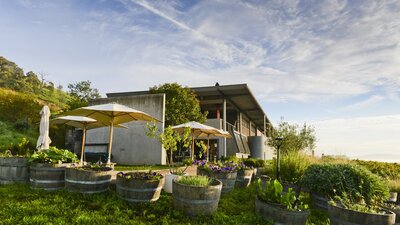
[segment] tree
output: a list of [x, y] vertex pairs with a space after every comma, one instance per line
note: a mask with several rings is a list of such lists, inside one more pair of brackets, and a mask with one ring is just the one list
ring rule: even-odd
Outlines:
[[98, 89], [94, 88], [91, 87], [91, 82], [89, 80], [85, 81], [76, 82], [73, 84], [68, 84], [69, 94], [72, 97], [68, 104], [72, 110], [73, 109], [78, 108], [83, 106], [87, 106], [89, 101], [95, 99], [99, 98], [101, 97], [98, 91]]
[[187, 122], [191, 121], [195, 121], [203, 123], [206, 119], [208, 112], [202, 113], [200, 109], [200, 105], [198, 100], [194, 92], [187, 87], [183, 87], [177, 83], [166, 83], [161, 85], [150, 88], [150, 93], [166, 93], [166, 103], [165, 122], [166, 126], [172, 125], [176, 125]]
[[291, 151], [296, 151], [296, 152], [309, 150], [310, 151], [314, 150], [316, 141], [315, 130], [312, 126], [308, 126], [305, 122], [302, 127], [297, 124], [290, 124], [287, 122], [284, 122], [283, 117], [277, 127], [272, 130], [271, 134], [271, 138], [268, 143], [268, 145], [277, 149], [278, 143], [279, 141], [276, 140], [277, 137], [282, 137], [283, 139], [280, 147], [280, 151], [285, 154]]

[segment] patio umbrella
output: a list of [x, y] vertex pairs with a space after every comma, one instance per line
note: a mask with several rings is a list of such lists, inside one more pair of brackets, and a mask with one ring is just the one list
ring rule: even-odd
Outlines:
[[37, 143], [36, 147], [39, 151], [43, 149], [48, 149], [51, 142], [51, 140], [49, 137], [49, 123], [50, 111], [48, 107], [48, 106], [45, 105], [40, 112], [41, 117], [40, 124], [40, 135], [37, 141]]
[[225, 137], [229, 138], [232, 136], [227, 132], [219, 129], [206, 125], [193, 121], [189, 122], [178, 125], [172, 127], [173, 130], [181, 134], [183, 134], [184, 131], [186, 127], [189, 127], [190, 129], [191, 134], [192, 138], [192, 148], [191, 157], [193, 160], [194, 156], [194, 139], [197, 138], [202, 137], [206, 137], [208, 138], [207, 151], [207, 161], [208, 159], [209, 139], [209, 138], [213, 136], [218, 137]]
[[[80, 163], [83, 164], [84, 154], [84, 149], [86, 138], [86, 131], [89, 129], [93, 129], [108, 126], [107, 124], [103, 123], [91, 118], [79, 116], [63, 116], [51, 120], [52, 125], [53, 124], [64, 125], [72, 126], [74, 127], [83, 129], [82, 143], [81, 152], [81, 156]], [[115, 127], [126, 128], [128, 127], [121, 125], [115, 125]]]
[[108, 163], [110, 163], [110, 160], [112, 148], [113, 128], [115, 125], [132, 121], [151, 121], [158, 120], [154, 118], [148, 114], [117, 103], [111, 103], [107, 104], [103, 104], [79, 108], [65, 113], [65, 115], [83, 116], [88, 117], [95, 119], [100, 122], [107, 124], [110, 128], [110, 133], [108, 151]]

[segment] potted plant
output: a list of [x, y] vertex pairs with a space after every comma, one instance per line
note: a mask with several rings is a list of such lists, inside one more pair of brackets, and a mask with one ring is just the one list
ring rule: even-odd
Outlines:
[[263, 188], [261, 184], [261, 180], [258, 180], [258, 191], [256, 199], [255, 209], [257, 214], [262, 216], [265, 220], [272, 220], [277, 223], [282, 224], [301, 225], [305, 225], [310, 212], [307, 205], [302, 203], [295, 195], [294, 191], [290, 188], [285, 194], [283, 191], [283, 187], [278, 180], [271, 181], [266, 183], [265, 188]]
[[217, 210], [222, 188], [222, 184], [219, 180], [205, 176], [182, 176], [174, 179], [173, 184], [173, 202], [174, 208], [184, 211], [188, 215], [192, 216], [203, 215], [211, 215]]
[[221, 181], [223, 185], [222, 188], [222, 193], [226, 193], [232, 191], [235, 185], [237, 176], [237, 171], [236, 164], [233, 162], [217, 163], [213, 163], [202, 161], [198, 161], [194, 160], [193, 164], [197, 165], [197, 175], [202, 175], [210, 177], [217, 179]]
[[156, 172], [149, 171], [147, 172], [132, 172], [126, 173], [120, 172], [117, 174], [116, 189], [117, 194], [120, 198], [130, 202], [153, 202], [158, 200], [164, 183], [164, 177], [160, 173]]
[[32, 151], [28, 149], [31, 147], [28, 139], [22, 138], [19, 143], [15, 145], [13, 144], [9, 145], [6, 149], [10, 149], [0, 152], [0, 184], [25, 183], [29, 181], [29, 168], [27, 155], [28, 157]]
[[261, 175], [261, 168], [262, 168], [266, 165], [265, 160], [261, 159], [249, 158], [245, 159], [244, 158], [243, 162], [247, 167], [251, 167], [253, 168], [253, 172], [252, 177], [253, 180], [260, 177]]
[[34, 153], [30, 156], [29, 160], [30, 164], [30, 183], [32, 188], [39, 188], [47, 190], [56, 190], [63, 189], [65, 184], [65, 168], [79, 161], [77, 156], [73, 153], [67, 150], [59, 149], [55, 147], [50, 147], [49, 149], [45, 149]]
[[72, 192], [76, 192], [89, 194], [105, 192], [107, 191], [112, 179], [112, 173], [111, 175], [112, 168], [105, 164], [98, 162], [98, 163], [81, 166], [75, 166], [66, 168], [65, 175], [65, 189]]
[[380, 207], [375, 204], [366, 204], [361, 194], [355, 198], [351, 196], [346, 193], [342, 193], [342, 197], [335, 196], [333, 201], [329, 201], [328, 210], [329, 217], [332, 225], [348, 224], [361, 225], [391, 225], [395, 224], [396, 214], [386, 209]]
[[240, 162], [237, 166], [237, 174], [235, 186], [240, 187], [248, 187], [250, 184], [252, 179], [253, 171], [253, 167], [251, 166], [247, 166], [242, 162]]
[[164, 131], [165, 132], [157, 134], [157, 126], [154, 124], [147, 124], [148, 129], [146, 133], [148, 137], [156, 138], [160, 141], [162, 145], [169, 153], [169, 158], [167, 162], [169, 166], [169, 172], [165, 176], [164, 190], [168, 193], [173, 193], [173, 187], [172, 183], [175, 178], [179, 176], [188, 175], [185, 171], [191, 163], [186, 163], [184, 169], [178, 168], [180, 167], [175, 167], [173, 160], [173, 154], [178, 148], [178, 143], [182, 143], [183, 147], [187, 148], [191, 142], [190, 132], [190, 128], [188, 127], [184, 129], [184, 133], [185, 134], [181, 135], [174, 131], [171, 126], [166, 127]]

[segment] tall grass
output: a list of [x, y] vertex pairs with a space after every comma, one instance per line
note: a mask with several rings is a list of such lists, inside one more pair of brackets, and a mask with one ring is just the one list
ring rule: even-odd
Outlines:
[[[314, 161], [311, 156], [309, 156], [301, 152], [294, 151], [290, 151], [282, 156], [280, 160], [280, 176], [281, 180], [287, 182], [291, 183], [295, 183], [299, 181], [304, 174], [304, 173], [308, 166], [315, 162]], [[272, 171], [275, 176], [277, 169], [277, 162], [273, 160]]]
[[179, 180], [178, 182], [181, 184], [192, 186], [198, 186], [203, 187], [208, 186], [210, 185], [212, 180], [209, 177], [205, 176], [182, 176]]

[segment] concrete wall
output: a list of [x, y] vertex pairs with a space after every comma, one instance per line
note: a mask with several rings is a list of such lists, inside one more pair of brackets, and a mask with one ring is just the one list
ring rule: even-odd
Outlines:
[[[140, 121], [136, 121], [123, 124], [128, 127], [128, 129], [118, 128], [114, 128], [113, 142], [112, 147], [112, 162], [120, 164], [134, 165], [151, 164], [166, 164], [166, 153], [159, 141], [155, 139], [147, 137], [146, 132], [146, 122]], [[127, 96], [121, 97], [114, 97], [95, 100], [92, 105], [104, 104], [113, 102], [125, 105], [132, 108], [145, 112], [163, 122], [158, 122], [157, 124], [159, 131], [164, 132], [165, 108], [165, 94], [152, 94], [150, 95]], [[109, 127], [90, 130], [87, 133], [87, 137], [86, 142], [89, 146], [86, 146], [86, 152], [107, 152], [107, 146], [90, 146], [92, 144], [96, 144], [109, 143]]]

